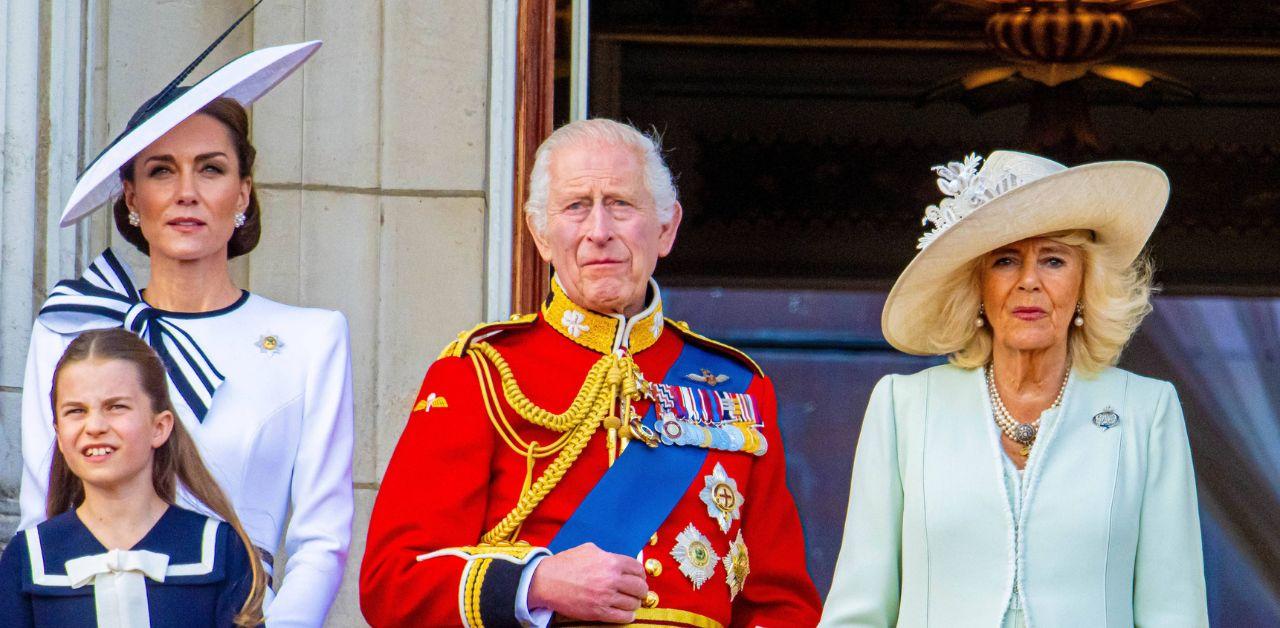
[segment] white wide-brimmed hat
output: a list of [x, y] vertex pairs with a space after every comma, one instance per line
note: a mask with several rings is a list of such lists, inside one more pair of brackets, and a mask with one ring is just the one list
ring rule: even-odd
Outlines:
[[1013, 151], [993, 151], [985, 161], [973, 153], [962, 161], [934, 167], [941, 191], [948, 196], [938, 204], [927, 208], [924, 222], [935, 226], [920, 239], [920, 251], [898, 279], [888, 297], [882, 315], [882, 334], [891, 345], [907, 354], [938, 355], [954, 352], [962, 347], [940, 346], [930, 338], [946, 304], [942, 290], [948, 279], [976, 259], [1001, 246], [1040, 235], [1080, 229], [1092, 231], [1104, 255], [1121, 264], [1131, 264], [1141, 252], [1163, 212], [1169, 196], [1169, 180], [1162, 170], [1150, 164], [1130, 161], [1097, 162], [1070, 168], [1049, 159]]
[[152, 143], [212, 101], [220, 97], [233, 98], [246, 107], [284, 80], [319, 48], [322, 42], [317, 40], [262, 49], [250, 52], [230, 62], [190, 87], [178, 87], [181, 82], [248, 14], [247, 12], [158, 94], [147, 101], [131, 119], [123, 132], [81, 174], [63, 211], [59, 226], [69, 226], [95, 210], [121, 190], [119, 169]]

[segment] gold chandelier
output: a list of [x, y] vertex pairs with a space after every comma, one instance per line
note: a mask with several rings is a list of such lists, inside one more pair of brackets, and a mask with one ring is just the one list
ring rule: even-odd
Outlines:
[[[1093, 77], [1112, 84], [1139, 90], [1154, 88], [1161, 92], [1155, 99], [1185, 99], [1194, 97], [1193, 91], [1171, 78], [1146, 69], [1109, 63], [1133, 36], [1132, 12], [1178, 0], [946, 0], [952, 3], [975, 8], [988, 14], [985, 29], [987, 44], [1009, 64], [976, 70], [936, 87], [924, 96], [926, 100], [960, 100], [981, 111], [1025, 102], [1031, 106], [1025, 141], [1029, 148], [1045, 149], [1059, 146], [1073, 149], [1100, 150], [1102, 143], [1090, 119], [1084, 79]], [[1030, 89], [1005, 89], [1011, 82], [1030, 82]], [[1145, 101], [1149, 104], [1154, 98], [1146, 93]]]
[[1149, 79], [1139, 78], [1150, 74], [1132, 67], [1116, 73], [1117, 66], [1099, 66], [1101, 62], [1113, 57], [1132, 36], [1133, 28], [1128, 12], [1176, 1], [1172, 0], [950, 0], [990, 13], [986, 25], [987, 39], [992, 48], [1014, 64], [1017, 72], [1030, 79], [1051, 86], [1083, 77], [1086, 73], [1102, 68], [1102, 76], [1140, 87]]

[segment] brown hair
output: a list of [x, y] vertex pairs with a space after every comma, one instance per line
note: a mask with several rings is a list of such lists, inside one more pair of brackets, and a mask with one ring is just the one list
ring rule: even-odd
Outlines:
[[[221, 122], [228, 131], [237, 156], [239, 174], [242, 179], [251, 176], [257, 152], [249, 140], [249, 122], [247, 112], [239, 102], [231, 98], [219, 97], [205, 105], [196, 114], [206, 114]], [[251, 186], [249, 200], [245, 212], [245, 225], [235, 229], [228, 243], [228, 259], [251, 252], [258, 244], [261, 234], [260, 207], [255, 188]], [[115, 202], [113, 207], [114, 219], [118, 230], [125, 239], [143, 253], [149, 255], [149, 245], [140, 228], [129, 224], [129, 209], [122, 194]], [[133, 182], [135, 174], [135, 159], [130, 159], [119, 170], [120, 180]]]
[[[137, 335], [120, 328], [86, 331], [70, 343], [55, 368], [50, 396], [56, 426], [58, 381], [61, 371], [70, 364], [90, 360], [120, 360], [136, 366], [142, 391], [149, 398], [154, 415], [167, 411], [174, 415], [173, 429], [166, 442], [155, 449], [152, 468], [152, 484], [158, 496], [169, 504], [174, 504], [178, 481], [193, 496], [231, 526], [248, 553], [252, 576], [250, 592], [236, 619], [237, 626], [256, 626], [262, 623], [262, 607], [266, 584], [265, 573], [254, 546], [241, 525], [229, 500], [205, 466], [193, 440], [182, 425], [169, 396], [165, 369], [158, 355]], [[69, 511], [83, 503], [86, 494], [82, 480], [73, 474], [59, 448], [54, 446], [46, 508], [48, 518]]]

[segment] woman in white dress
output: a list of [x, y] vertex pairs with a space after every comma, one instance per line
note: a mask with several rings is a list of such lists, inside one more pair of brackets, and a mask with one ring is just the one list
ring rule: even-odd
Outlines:
[[1122, 349], [1150, 309], [1151, 266], [1140, 254], [1164, 209], [1170, 186], [1159, 168], [1138, 162], [1104, 162], [1070, 168], [1034, 155], [997, 150], [984, 163], [976, 156], [935, 168], [946, 199], [925, 214], [936, 228], [921, 239], [921, 250], [890, 292], [881, 321], [886, 340], [905, 353], [947, 355], [951, 363], [908, 375], [887, 375], [873, 391], [857, 446], [844, 538], [821, 623], [828, 626], [986, 628], [1143, 626], [1202, 628], [1208, 625], [1196, 492], [1189, 447], [1178, 396], [1172, 385], [1114, 368]]
[[[230, 277], [228, 259], [250, 252], [259, 241], [261, 214], [251, 176], [255, 152], [249, 141], [245, 107], [299, 67], [321, 44], [317, 41], [258, 50], [233, 61], [187, 89], [177, 85], [200, 59], [136, 113], [124, 132], [81, 176], [62, 217], [63, 227], [81, 219], [123, 188], [114, 206], [117, 227], [124, 238], [150, 257], [150, 283], [140, 291], [126, 266], [108, 249], [78, 279], [61, 282], [46, 302], [33, 328], [25, 380], [23, 418], [22, 528], [43, 521], [54, 435], [49, 399], [52, 371], [69, 342], [86, 329], [120, 326], [140, 334], [163, 358], [177, 410], [213, 475], [229, 497], [247, 533], [270, 569], [281, 546], [289, 557], [274, 577], [283, 579], [277, 595], [264, 606], [268, 626], [321, 626], [338, 590], [347, 557], [353, 513], [352, 483], [353, 413], [347, 323], [342, 313], [280, 304], [238, 288]], [[200, 511], [199, 504], [183, 499], [184, 505]]]

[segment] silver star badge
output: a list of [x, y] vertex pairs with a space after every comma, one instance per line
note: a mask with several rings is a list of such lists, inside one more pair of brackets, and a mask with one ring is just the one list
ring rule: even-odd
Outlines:
[[728, 533], [733, 521], [740, 518], [740, 509], [745, 497], [739, 492], [736, 481], [728, 475], [722, 464], [717, 462], [711, 474], [704, 477], [705, 486], [699, 494], [700, 499], [706, 504], [708, 514], [717, 521], [722, 532]]
[[690, 523], [682, 532], [677, 535], [677, 541], [670, 554], [677, 560], [680, 572], [690, 579], [694, 588], [698, 589], [713, 576], [719, 557], [712, 548], [709, 540]]

